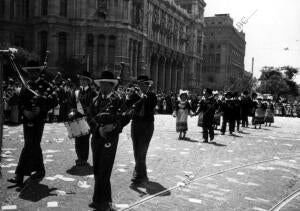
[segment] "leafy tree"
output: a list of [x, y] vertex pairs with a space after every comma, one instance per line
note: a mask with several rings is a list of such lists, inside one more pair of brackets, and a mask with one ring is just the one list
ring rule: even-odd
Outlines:
[[262, 93], [268, 93], [273, 95], [277, 98], [279, 98], [279, 96], [285, 96], [285, 97], [289, 95], [296, 96], [299, 94], [298, 91], [298, 86], [293, 80], [298, 71], [297, 69], [289, 66], [283, 67], [267, 67], [267, 66], [262, 68], [261, 72], [262, 72], [260, 79], [259, 77], [260, 84], [258, 88], [258, 91]]

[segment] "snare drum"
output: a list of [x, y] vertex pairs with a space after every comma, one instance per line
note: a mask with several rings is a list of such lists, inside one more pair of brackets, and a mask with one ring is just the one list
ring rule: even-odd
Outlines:
[[66, 127], [68, 132], [68, 136], [70, 139], [73, 138], [82, 137], [80, 136], [88, 135], [90, 132], [90, 128], [87, 122], [86, 117], [81, 117], [83, 118], [79, 118], [72, 121], [66, 122], [64, 123]]

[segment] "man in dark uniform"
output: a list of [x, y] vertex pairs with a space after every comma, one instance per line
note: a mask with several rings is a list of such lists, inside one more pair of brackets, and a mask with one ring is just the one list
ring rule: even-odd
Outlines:
[[206, 143], [208, 142], [208, 133], [210, 137], [210, 141], [213, 141], [214, 137], [214, 131], [213, 124], [215, 111], [217, 107], [217, 103], [213, 96], [212, 91], [212, 90], [207, 88], [203, 90], [204, 98], [200, 100], [195, 116], [201, 113], [202, 111], [202, 120], [199, 116], [198, 126], [201, 126], [203, 130], [203, 142]]
[[244, 91], [242, 94], [241, 99], [241, 113], [242, 127], [248, 127], [249, 123], [248, 122], [248, 116], [250, 115], [251, 111], [252, 101], [250, 97], [249, 98], [249, 94], [248, 91]]
[[[38, 96], [35, 95], [26, 88], [22, 87], [20, 94], [20, 111], [22, 116], [24, 135], [24, 147], [22, 151], [20, 156], [18, 165], [15, 172], [15, 177], [8, 180], [9, 182], [16, 183], [21, 186], [23, 183], [24, 176], [30, 176], [41, 179], [45, 176], [45, 171], [41, 146], [41, 141], [46, 117], [49, 110], [58, 104], [56, 93], [53, 92], [49, 83], [43, 79], [39, 77], [40, 73], [40, 69], [32, 68], [27, 68], [29, 79], [28, 83], [31, 89], [38, 93]], [[35, 175], [31, 175], [34, 171]]]
[[222, 109], [221, 109], [223, 113], [223, 120], [221, 130], [221, 134], [224, 135], [226, 131], [226, 126], [228, 122], [229, 124], [229, 129], [230, 135], [232, 135], [234, 131], [235, 125], [235, 118], [234, 111], [235, 113], [234, 101], [230, 98], [232, 98], [232, 94], [231, 92], [227, 92], [225, 95], [225, 100], [222, 104]]
[[[84, 72], [83, 74], [79, 75], [78, 76], [78, 77], [80, 81], [80, 85], [79, 89], [74, 90], [72, 94], [72, 111], [69, 116], [71, 117], [69, 118], [79, 118], [87, 115], [89, 111], [88, 110], [90, 105], [91, 105], [93, 98], [97, 95], [95, 91], [92, 90], [90, 86], [92, 82], [92, 80], [89, 76], [89, 72]], [[77, 167], [78, 166], [87, 166], [88, 164], [89, 150], [89, 144], [90, 134], [89, 134], [81, 136], [75, 138], [75, 150], [78, 158], [75, 162]]]
[[131, 101], [134, 109], [131, 126], [131, 136], [133, 144], [134, 155], [135, 161], [135, 165], [132, 181], [134, 185], [137, 185], [148, 181], [147, 172], [146, 161], [146, 157], [150, 142], [152, 138], [154, 130], [154, 119], [155, 107], [157, 103], [157, 97], [150, 89], [153, 82], [148, 76], [142, 75], [137, 78], [138, 87], [140, 88], [139, 93], [134, 93], [131, 97]]
[[95, 182], [93, 200], [89, 206], [98, 210], [113, 210], [111, 203], [112, 201], [110, 179], [115, 157], [119, 138], [119, 133], [121, 133], [124, 126], [129, 123], [131, 117], [119, 114], [119, 109], [125, 104], [113, 90], [118, 83], [118, 81], [110, 71], [104, 71], [99, 79], [93, 81], [100, 87], [100, 91], [97, 97], [94, 98], [88, 112], [88, 122], [91, 128], [92, 136], [92, 144], [94, 176]]
[[234, 109], [234, 113], [233, 111], [236, 127], [236, 131], [238, 132], [240, 131], [240, 127], [241, 113], [241, 101], [240, 101], [238, 92], [234, 92], [236, 93], [233, 93], [233, 99]]

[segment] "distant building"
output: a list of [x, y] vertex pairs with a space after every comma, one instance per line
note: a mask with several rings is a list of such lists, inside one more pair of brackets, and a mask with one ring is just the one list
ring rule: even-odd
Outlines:
[[203, 50], [203, 60], [204, 58], [202, 73], [202, 83], [204, 87], [209, 87], [215, 89], [230, 89], [231, 83], [235, 78], [239, 77], [240, 78], [245, 76], [244, 66], [245, 48], [246, 44], [244, 32], [240, 32], [234, 27], [233, 23], [233, 19], [227, 14], [218, 14], [212, 17], [205, 17], [205, 34]]
[[202, 0], [68, 0], [0, 0], [0, 42], [9, 43], [35, 52], [43, 58], [46, 50], [50, 50], [51, 54], [49, 58], [49, 68], [57, 69], [60, 62], [68, 58], [76, 58], [86, 65], [88, 70], [95, 75], [100, 75], [103, 70], [111, 70], [117, 73], [120, 69], [120, 62], [126, 62], [123, 80], [128, 81], [140, 74], [146, 74], [154, 79], [154, 88], [158, 91], [175, 91], [181, 88], [198, 91], [200, 86], [200, 74], [202, 67], [202, 52], [204, 19], [203, 14], [206, 3]]

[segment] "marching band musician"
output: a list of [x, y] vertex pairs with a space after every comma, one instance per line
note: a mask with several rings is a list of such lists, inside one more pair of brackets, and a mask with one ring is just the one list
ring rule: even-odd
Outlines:
[[[30, 68], [26, 70], [28, 75], [29, 79], [28, 83], [31, 89], [38, 93], [40, 95], [36, 96], [25, 87], [22, 87], [19, 95], [20, 99], [20, 110], [22, 117], [23, 126], [24, 134], [24, 148], [23, 148], [20, 156], [18, 165], [15, 172], [15, 177], [7, 181], [14, 183], [21, 186], [23, 183], [24, 176], [31, 176], [31, 178], [42, 179], [45, 175], [45, 170], [41, 146], [41, 141], [43, 133], [45, 121], [48, 111], [52, 108], [56, 106], [58, 102], [57, 99], [56, 94], [51, 88], [50, 84], [41, 78], [40, 77], [40, 68]], [[31, 175], [34, 171], [35, 173]]]
[[133, 144], [133, 148], [135, 161], [135, 165], [132, 181], [133, 185], [138, 185], [148, 181], [146, 163], [146, 157], [150, 142], [152, 138], [154, 130], [154, 117], [155, 109], [157, 102], [157, 98], [155, 94], [149, 90], [153, 83], [154, 82], [145, 75], [142, 75], [137, 77], [137, 82], [140, 89], [140, 94], [134, 93], [131, 97], [131, 104], [133, 101], [134, 110], [131, 125], [131, 136]]
[[199, 127], [202, 127], [203, 131], [203, 141], [204, 143], [208, 143], [208, 134], [210, 137], [210, 141], [214, 141], [214, 130], [213, 126], [214, 118], [215, 111], [217, 107], [217, 102], [214, 97], [211, 89], [207, 88], [203, 90], [203, 94], [204, 96], [200, 101], [197, 109], [195, 115], [199, 115], [198, 124]]
[[[71, 105], [72, 103], [72, 111], [69, 116], [71, 118], [77, 118], [85, 116], [88, 114], [88, 109], [93, 99], [96, 95], [96, 92], [91, 89], [92, 80], [89, 76], [89, 72], [84, 72], [83, 74], [79, 75], [78, 76], [80, 83], [80, 88], [73, 91], [72, 96]], [[78, 158], [75, 162], [77, 167], [78, 166], [87, 166], [88, 164], [89, 150], [89, 144], [90, 134], [89, 134], [81, 136], [75, 138], [75, 150]]]
[[93, 166], [95, 183], [94, 186], [94, 192], [92, 202], [89, 206], [97, 210], [113, 210], [112, 205], [111, 188], [110, 179], [119, 139], [119, 135], [122, 131], [123, 127], [129, 123], [130, 117], [126, 115], [119, 115], [119, 109], [124, 103], [120, 98], [113, 90], [118, 84], [118, 80], [115, 78], [113, 73], [108, 71], [103, 71], [100, 78], [94, 80], [95, 83], [100, 89], [98, 96], [94, 98], [92, 103], [89, 108], [88, 119], [92, 134], [92, 139], [91, 143], [93, 155]]

